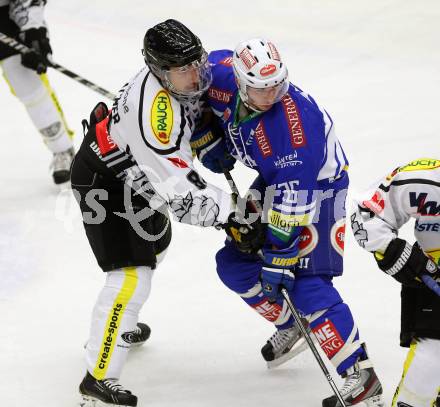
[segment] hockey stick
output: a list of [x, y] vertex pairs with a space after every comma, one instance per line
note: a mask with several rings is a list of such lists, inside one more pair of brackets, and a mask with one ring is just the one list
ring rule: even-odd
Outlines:
[[421, 277], [421, 278], [427, 287], [429, 288], [435, 293], [439, 296], [440, 296], [440, 286], [431, 276], [424, 274]]
[[223, 169], [223, 173], [233, 193], [234, 198], [237, 203], [237, 201], [239, 196], [240, 196], [238, 188], [234, 180], [231, 175], [229, 170], [225, 169]]
[[309, 333], [302, 323], [300, 315], [291, 301], [288, 293], [286, 289], [282, 287], [281, 291], [282, 295], [288, 306], [302, 334], [306, 340], [311, 350], [323, 373], [326, 377], [329, 384], [342, 407], [346, 407], [347, 406], [338, 389], [330, 373], [324, 363], [322, 358], [317, 349]]
[[[85, 86], [112, 100], [117, 96], [112, 93], [99, 86], [75, 73], [60, 65], [52, 61], [48, 61], [48, 65], [63, 74], [80, 83]], [[29, 47], [2, 33], [0, 33], [0, 42], [9, 47], [17, 51], [21, 54], [25, 54], [33, 51]]]
[[[310, 335], [302, 322], [301, 318], [298, 312], [290, 299], [289, 295], [286, 289], [282, 287], [281, 291], [282, 295], [288, 306], [291, 311], [296, 323], [307, 342], [314, 356], [334, 393], [336, 397], [341, 404], [341, 407], [347, 407], [344, 400], [341, 395], [330, 373], [324, 363]], [[229, 171], [224, 169], [223, 172], [232, 190], [235, 195], [240, 196], [238, 188], [233, 178]], [[258, 254], [262, 256], [261, 250]]]

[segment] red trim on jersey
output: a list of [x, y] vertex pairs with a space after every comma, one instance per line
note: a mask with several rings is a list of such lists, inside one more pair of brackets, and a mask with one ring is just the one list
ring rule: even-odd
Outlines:
[[168, 160], [174, 165], [179, 168], [188, 168], [188, 164], [183, 160], [177, 157], [168, 157], [167, 160]]
[[108, 132], [107, 124], [108, 124], [109, 117], [106, 117], [105, 119], [96, 124], [96, 138], [98, 146], [102, 155], [104, 155], [114, 150], [118, 149], [118, 147], [111, 137]]

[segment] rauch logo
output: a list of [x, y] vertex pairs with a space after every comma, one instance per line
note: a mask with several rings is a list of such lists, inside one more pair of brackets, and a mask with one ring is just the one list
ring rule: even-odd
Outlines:
[[151, 109], [151, 124], [152, 130], [157, 140], [162, 144], [167, 144], [169, 143], [173, 125], [173, 110], [171, 104], [171, 100], [169, 94], [164, 90], [160, 90], [157, 94], [153, 101]]

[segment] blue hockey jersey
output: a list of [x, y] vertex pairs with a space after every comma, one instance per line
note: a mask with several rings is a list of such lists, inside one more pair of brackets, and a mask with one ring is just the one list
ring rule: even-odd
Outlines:
[[[347, 174], [348, 162], [341, 146], [335, 134], [333, 122], [328, 113], [319, 106], [312, 97], [291, 84], [288, 91], [279, 102], [273, 105], [271, 109], [263, 113], [253, 113], [241, 120], [238, 115], [240, 100], [232, 66], [232, 50], [219, 50], [210, 53], [209, 58], [213, 72], [213, 82], [208, 91], [208, 101], [209, 105], [218, 118], [226, 136], [226, 144], [230, 154], [245, 165], [257, 171], [259, 176], [256, 186], [272, 194], [269, 205], [265, 202], [268, 225], [267, 244], [278, 249], [289, 247], [292, 243], [305, 246], [304, 239], [298, 239], [305, 227], [316, 229], [328, 229], [319, 234], [318, 239], [324, 239], [330, 246], [334, 237], [328, 235], [334, 223], [345, 217], [345, 192], [348, 185], [348, 178]], [[338, 209], [335, 205], [341, 190], [344, 194]], [[331, 206], [334, 217], [321, 213], [324, 209], [329, 212]], [[323, 204], [324, 200], [330, 200], [331, 205]], [[339, 274], [343, 270], [330, 272], [330, 274]]]

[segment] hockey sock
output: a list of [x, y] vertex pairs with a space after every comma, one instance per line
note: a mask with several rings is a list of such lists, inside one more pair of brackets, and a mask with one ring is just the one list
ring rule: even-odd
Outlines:
[[151, 280], [153, 272], [149, 267], [128, 267], [107, 273], [106, 283], [100, 294], [93, 310], [90, 333], [86, 351], [86, 361], [89, 372], [98, 380], [105, 378], [119, 378], [127, 356], [130, 344], [124, 341], [123, 333], [133, 331], [136, 326], [140, 309], [147, 299], [151, 289]]
[[324, 352], [340, 374], [344, 373], [348, 368], [354, 365], [360, 356], [367, 356], [364, 351], [359, 340], [358, 328], [355, 324], [350, 310], [344, 302], [334, 305], [323, 312], [315, 313], [320, 315], [317, 318], [312, 315], [310, 319], [310, 325], [315, 336]]

